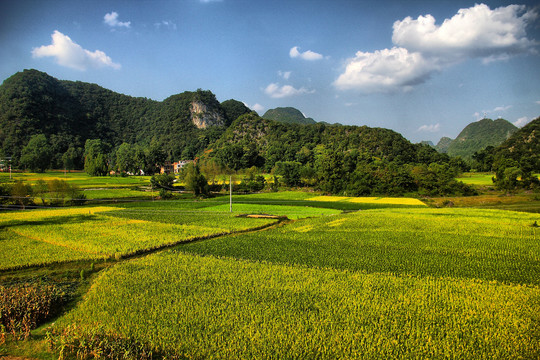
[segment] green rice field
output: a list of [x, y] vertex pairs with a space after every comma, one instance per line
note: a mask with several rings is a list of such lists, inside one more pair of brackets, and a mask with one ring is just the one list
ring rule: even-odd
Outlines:
[[[50, 359], [64, 358], [127, 358], [192, 359], [344, 359], [370, 358], [540, 359], [540, 235], [538, 214], [490, 209], [458, 208], [431, 209], [417, 199], [329, 197], [304, 191], [233, 196], [233, 213], [229, 212], [228, 196], [203, 200], [135, 201], [113, 204], [0, 213], [0, 272], [72, 261], [116, 260], [94, 277], [85, 295], [67, 312], [37, 331], [47, 332], [53, 348]], [[241, 217], [246, 214], [286, 216], [287, 220]]]

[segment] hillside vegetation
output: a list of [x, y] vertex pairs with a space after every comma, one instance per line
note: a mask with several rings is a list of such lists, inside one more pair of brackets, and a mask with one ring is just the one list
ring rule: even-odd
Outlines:
[[42, 72], [35, 70], [25, 70], [5, 80], [0, 89], [0, 151], [5, 156], [13, 156], [14, 165], [18, 165], [24, 147], [34, 135], [45, 135], [51, 154], [50, 164], [44, 164], [45, 168], [63, 168], [62, 155], [72, 148], [77, 155], [77, 165], [82, 168], [82, 153], [87, 139], [99, 139], [112, 150], [123, 143], [136, 144], [147, 147], [152, 143], [163, 151], [169, 160], [184, 158], [192, 159], [207, 146], [210, 141], [219, 137], [224, 125], [229, 124], [236, 118], [230, 118], [251, 111], [242, 104], [234, 100], [226, 101], [222, 107], [211, 92], [200, 90], [174, 95], [160, 102], [144, 98], [136, 98], [116, 93], [94, 84], [58, 80]]
[[483, 149], [489, 146], [498, 146], [510, 137], [518, 128], [506, 120], [502, 119], [493, 120], [489, 119], [484, 119], [467, 125], [460, 133], [457, 138], [451, 141], [441, 139], [441, 141], [438, 145], [439, 149], [444, 150], [449, 156], [459, 156], [463, 158], [470, 159], [474, 153]]
[[297, 109], [290, 107], [279, 107], [277, 108], [268, 110], [262, 117], [266, 119], [274, 120], [279, 122], [291, 124], [314, 124], [317, 122], [311, 118], [307, 118]]
[[[161, 102], [119, 94], [93, 84], [58, 80], [36, 70], [26, 70], [5, 80], [0, 89], [0, 156], [10, 156], [15, 167], [41, 172], [47, 169], [84, 169], [89, 174], [102, 176], [111, 173], [154, 174], [167, 162], [198, 159], [194, 171], [200, 179], [199, 163], [208, 177], [218, 174], [250, 170], [251, 174], [271, 171], [280, 183], [288, 187], [309, 186], [334, 194], [361, 195], [401, 195], [414, 192], [429, 195], [439, 195], [451, 193], [472, 194], [470, 187], [455, 182], [454, 178], [461, 166], [451, 162], [447, 155], [438, 153], [430, 146], [411, 143], [401, 135], [391, 130], [364, 126], [335, 126], [322, 123], [299, 125], [261, 118], [240, 102], [232, 99], [219, 104], [213, 92], [200, 90], [173, 95]], [[252, 176], [249, 189], [261, 190], [266, 184]], [[297, 109], [282, 108], [276, 112], [304, 118]], [[200, 192], [205, 186], [197, 185]]]

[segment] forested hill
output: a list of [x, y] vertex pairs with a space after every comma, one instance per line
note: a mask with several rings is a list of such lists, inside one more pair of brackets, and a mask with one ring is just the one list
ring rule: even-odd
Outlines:
[[470, 193], [470, 188], [455, 182], [454, 178], [460, 168], [460, 163], [453, 163], [446, 154], [441, 154], [428, 145], [412, 144], [401, 135], [391, 130], [364, 126], [339, 126], [320, 123], [300, 125], [284, 123], [259, 117], [242, 103], [232, 99], [219, 103], [212, 92], [200, 90], [173, 95], [161, 102], [122, 95], [93, 84], [58, 80], [36, 70], [26, 70], [5, 80], [0, 89], [0, 156], [12, 156], [15, 167], [41, 171], [50, 168], [83, 169], [94, 175], [105, 175], [112, 171], [137, 173], [142, 169], [146, 173], [154, 173], [167, 161], [195, 159], [206, 169], [217, 169], [221, 172], [231, 170], [235, 171], [256, 167], [256, 171], [274, 172], [286, 186], [310, 186], [331, 193], [395, 195], [418, 191], [424, 194]]
[[[210, 160], [234, 170], [256, 167], [282, 176], [285, 184], [291, 186], [306, 184], [331, 193], [346, 193], [352, 195], [381, 194], [402, 194], [406, 192], [422, 190], [433, 194], [437, 193], [443, 188], [436, 184], [428, 188], [423, 183], [425, 178], [434, 183], [440, 182], [447, 184], [452, 181], [456, 171], [449, 164], [449, 158], [444, 154], [440, 154], [428, 145], [413, 144], [394, 131], [386, 129], [352, 126], [331, 126], [324, 124], [302, 125], [281, 123], [259, 117], [254, 112], [242, 116], [233, 122], [220, 139], [211, 145], [202, 158], [203, 162]], [[463, 194], [469, 190], [452, 185], [446, 186], [446, 191], [456, 191]]]
[[539, 117], [520, 129], [498, 147], [494, 149], [495, 158], [502, 159], [510, 164], [510, 166], [518, 166], [525, 171], [540, 173], [540, 117]]
[[158, 145], [171, 159], [192, 158], [212, 141], [219, 137], [227, 125], [239, 116], [250, 111], [245, 105], [235, 100], [229, 100], [220, 105], [212, 92], [200, 90], [174, 95], [160, 102], [144, 98], [136, 98], [113, 92], [94, 84], [58, 80], [42, 72], [35, 70], [24, 70], [5, 80], [0, 87], [0, 151], [5, 156], [13, 156], [15, 163], [19, 159], [22, 149], [33, 135], [45, 134], [54, 154], [51, 167], [61, 167], [60, 160], [62, 154], [70, 147], [83, 148], [87, 139], [99, 139], [114, 148], [125, 142], [147, 146], [152, 142]]
[[266, 119], [274, 120], [279, 122], [291, 124], [315, 124], [316, 122], [314, 119], [305, 117], [302, 112], [295, 108], [291, 107], [280, 107], [268, 110], [262, 117]]
[[471, 158], [474, 153], [483, 149], [489, 146], [498, 146], [519, 129], [507, 120], [501, 119], [494, 120], [488, 119], [483, 119], [467, 125], [461, 132], [455, 140], [451, 141], [446, 150], [446, 153], [451, 156], [460, 156], [467, 159]]

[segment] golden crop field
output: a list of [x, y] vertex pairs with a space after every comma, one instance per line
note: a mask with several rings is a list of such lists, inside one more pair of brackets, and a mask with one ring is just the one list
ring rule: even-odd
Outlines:
[[53, 340], [58, 344], [69, 344], [71, 351], [85, 351], [80, 344], [93, 343], [96, 348], [113, 341], [129, 348], [170, 358], [217, 358], [221, 359], [260, 358], [272, 359], [295, 358], [538, 358], [540, 354], [540, 233], [536, 226], [538, 215], [507, 211], [466, 209], [390, 208], [298, 220], [290, 224], [259, 232], [237, 234], [180, 245], [174, 249], [120, 264], [101, 275], [78, 307], [55, 323]]

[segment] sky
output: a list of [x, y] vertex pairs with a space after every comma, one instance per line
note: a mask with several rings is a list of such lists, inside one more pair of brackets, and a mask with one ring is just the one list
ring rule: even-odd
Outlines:
[[268, 109], [293, 106], [317, 121], [393, 129], [413, 142], [427, 140], [437, 143], [442, 136], [455, 138], [465, 126], [484, 117], [493, 119], [504, 118], [520, 127], [540, 115], [540, 8], [535, 1], [486, 1], [482, 3], [458, 0], [363, 1], [359, 0], [106, 0], [1, 0], [0, 5], [0, 82], [25, 69], [37, 69], [59, 79], [89, 82], [126, 95], [149, 98], [160, 101], [174, 94], [200, 89], [211, 90], [220, 102], [230, 99], [240, 100], [261, 115]]

